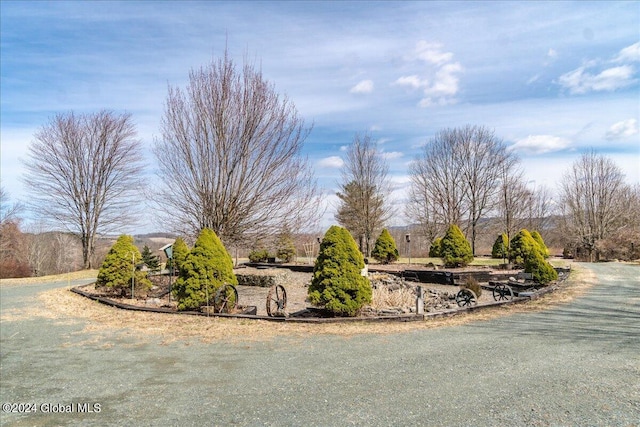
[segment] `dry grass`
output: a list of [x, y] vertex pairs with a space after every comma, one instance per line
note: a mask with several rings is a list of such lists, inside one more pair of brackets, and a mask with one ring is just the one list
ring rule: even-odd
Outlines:
[[4, 279], [0, 279], [0, 286], [21, 285], [25, 285], [49, 282], [65, 282], [84, 279], [92, 279], [97, 278], [98, 270], [95, 269], [91, 270], [84, 270], [73, 272], [56, 275], [52, 275], [36, 277], [18, 278]]
[[375, 309], [380, 309], [392, 307], [412, 307], [415, 305], [416, 295], [412, 290], [404, 288], [396, 290], [390, 290], [383, 286], [373, 289], [372, 303], [369, 305]]
[[109, 336], [114, 334], [124, 336], [135, 336], [137, 340], [154, 339], [164, 344], [179, 341], [187, 345], [192, 338], [205, 342], [227, 341], [236, 342], [269, 341], [278, 337], [301, 338], [313, 335], [331, 335], [349, 337], [366, 334], [390, 334], [461, 325], [471, 322], [477, 322], [518, 313], [544, 310], [552, 306], [567, 303], [583, 293], [595, 283], [595, 277], [589, 271], [575, 268], [570, 277], [560, 290], [528, 303], [503, 306], [467, 313], [452, 317], [431, 319], [423, 322], [365, 322], [322, 324], [305, 324], [193, 316], [126, 311], [103, 305], [70, 292], [66, 287], [40, 293], [38, 298], [44, 307], [16, 310], [4, 310], [0, 317], [1, 322], [8, 322], [30, 318], [41, 318], [63, 323], [87, 322], [84, 331], [94, 334]]

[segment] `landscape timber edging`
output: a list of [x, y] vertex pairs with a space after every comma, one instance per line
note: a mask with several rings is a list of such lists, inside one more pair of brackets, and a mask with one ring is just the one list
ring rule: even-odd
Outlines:
[[[125, 310], [159, 313], [197, 316], [262, 320], [277, 322], [310, 323], [332, 323], [355, 322], [386, 322], [390, 321], [409, 322], [456, 316], [460, 314], [500, 306], [521, 303], [536, 299], [542, 295], [556, 290], [559, 286], [553, 285], [531, 293], [531, 295], [516, 297], [508, 301], [499, 301], [467, 307], [462, 307], [435, 312], [429, 312], [421, 314], [404, 314], [380, 316], [342, 317], [320, 318], [286, 317], [272, 317], [260, 315], [241, 313], [236, 314], [220, 313], [207, 313], [196, 311], [179, 311], [157, 307], [144, 307], [118, 302], [111, 299], [81, 290], [80, 287], [73, 287], [69, 291], [109, 306]], [[256, 307], [251, 306], [246, 308], [252, 310]]]

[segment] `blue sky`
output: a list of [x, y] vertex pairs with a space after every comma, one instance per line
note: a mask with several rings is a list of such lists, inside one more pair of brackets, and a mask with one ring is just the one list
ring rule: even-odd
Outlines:
[[[396, 225], [404, 224], [401, 205], [408, 183], [408, 165], [432, 135], [442, 129], [467, 125], [487, 126], [521, 156], [529, 185], [555, 188], [558, 180], [582, 152], [592, 148], [615, 159], [631, 183], [640, 183], [640, 2], [152, 2], [69, 2], [1, 1], [1, 183], [14, 201], [24, 197], [21, 162], [35, 131], [57, 112], [89, 112], [105, 108], [133, 115], [152, 170], [151, 144], [158, 131], [168, 85], [185, 86], [190, 69], [206, 65], [227, 48], [239, 63], [245, 55], [261, 67], [264, 77], [274, 84], [278, 92], [289, 97], [307, 123], [315, 126], [304, 146], [329, 205], [324, 224], [331, 222], [344, 149], [356, 133], [369, 132], [390, 164]], [[153, 185], [162, 185], [151, 175]]]

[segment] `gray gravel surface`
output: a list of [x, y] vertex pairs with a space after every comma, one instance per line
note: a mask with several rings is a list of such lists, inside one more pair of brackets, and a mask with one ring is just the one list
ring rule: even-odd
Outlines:
[[[565, 305], [541, 312], [519, 314], [475, 324], [372, 337], [309, 336], [305, 338], [282, 337], [263, 342], [205, 344], [198, 341], [177, 341], [164, 346], [152, 339], [143, 342], [118, 334], [83, 332], [84, 322], [43, 321], [37, 318], [2, 322], [0, 330], [0, 402], [34, 404], [39, 412], [28, 414], [0, 413], [1, 425], [144, 425], [341, 426], [347, 425], [378, 426], [640, 426], [640, 267], [618, 264], [583, 265], [595, 271], [600, 282], [583, 296]], [[0, 310], [36, 304], [35, 294], [54, 285], [0, 288]], [[72, 405], [73, 413], [46, 413], [47, 404]], [[78, 413], [78, 403], [100, 403], [100, 412]]]

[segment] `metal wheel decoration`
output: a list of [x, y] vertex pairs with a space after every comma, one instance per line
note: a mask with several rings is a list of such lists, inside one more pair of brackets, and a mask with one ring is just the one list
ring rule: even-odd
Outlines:
[[281, 285], [275, 285], [270, 287], [267, 297], [266, 304], [267, 315], [271, 317], [284, 312], [287, 302], [287, 297], [285, 288]]
[[475, 293], [470, 289], [464, 288], [459, 291], [455, 298], [457, 303], [459, 307], [467, 307], [472, 306], [477, 304], [477, 297]]
[[219, 313], [229, 313], [233, 311], [238, 305], [238, 294], [237, 290], [234, 285], [229, 284], [225, 284], [219, 288], [215, 295], [213, 303], [214, 307], [214, 312]]
[[508, 301], [514, 298], [513, 292], [510, 286], [506, 284], [499, 284], [494, 287], [493, 292], [493, 297], [495, 301]]

